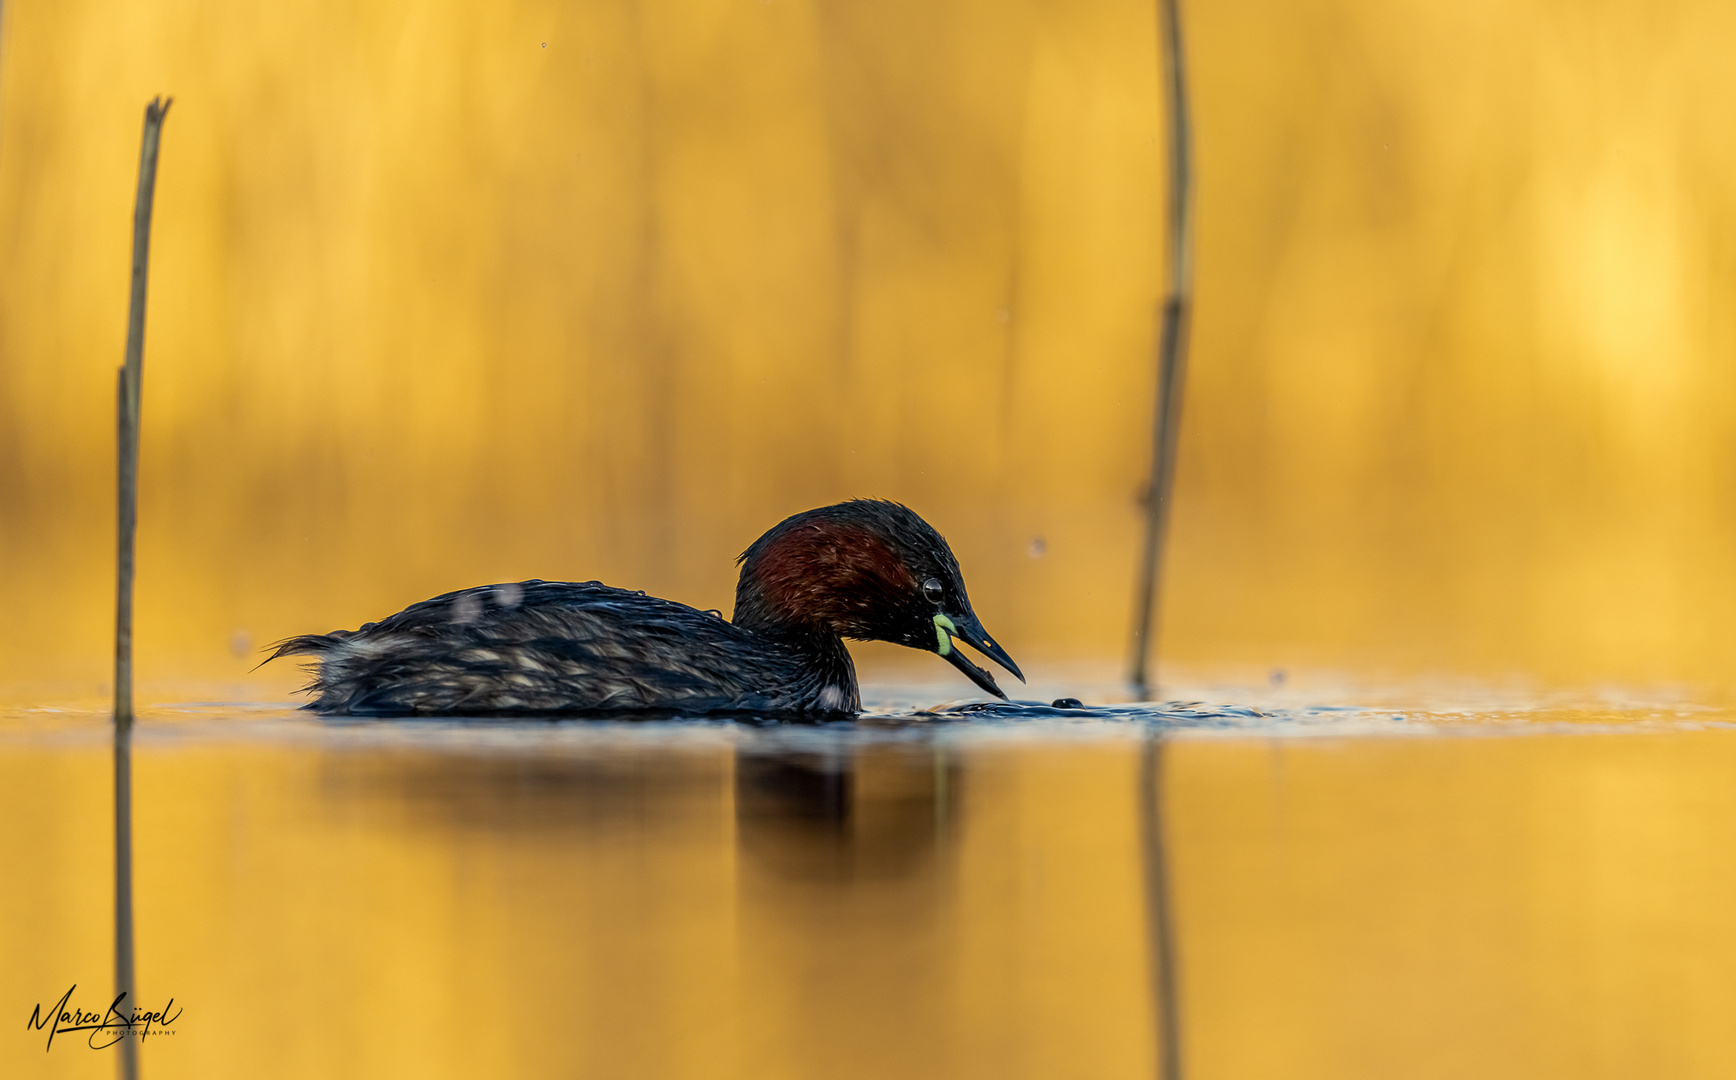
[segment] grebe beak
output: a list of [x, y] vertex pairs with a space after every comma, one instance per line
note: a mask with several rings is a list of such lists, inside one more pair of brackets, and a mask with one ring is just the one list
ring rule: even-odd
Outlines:
[[937, 636], [937, 652], [981, 688], [1005, 700], [1007, 696], [1002, 692], [988, 673], [971, 662], [951, 643], [954, 635], [999, 664], [1023, 682], [1024, 677], [1010, 656], [986, 634], [973, 613], [957, 620], [944, 615], [935, 615], [934, 620]]
[[1012, 659], [1001, 646], [991, 640], [973, 613], [958, 621], [955, 632], [958, 637], [1015, 676], [1021, 683], [1025, 681], [1021, 671]]

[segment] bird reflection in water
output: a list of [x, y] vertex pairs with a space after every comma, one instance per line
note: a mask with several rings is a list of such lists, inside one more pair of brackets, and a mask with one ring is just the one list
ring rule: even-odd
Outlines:
[[854, 744], [823, 748], [717, 746], [712, 748], [611, 747], [583, 752], [545, 747], [463, 751], [428, 748], [326, 755], [321, 770], [322, 802], [330, 812], [355, 822], [417, 824], [442, 830], [505, 832], [535, 836], [574, 830], [594, 839], [626, 831], [649, 843], [655, 835], [699, 829], [686, 840], [726, 838], [715, 827], [732, 818], [740, 854], [762, 870], [806, 880], [893, 879], [925, 867], [954, 826], [961, 770], [945, 746], [923, 742]]
[[[729, 1075], [928, 1076], [1019, 1075], [1033, 1023], [1092, 1039], [1094, 1061], [1138, 1059], [1160, 1041], [1144, 996], [1177, 980], [1147, 978], [1141, 886], [1165, 882], [1161, 861], [1140, 873], [1102, 860], [1139, 858], [1139, 830], [1122, 818], [1137, 806], [1128, 754], [1112, 746], [1065, 749], [1105, 770], [1089, 790], [1023, 753], [961, 737], [957, 724], [746, 729], [739, 725], [412, 725], [390, 720], [356, 732], [368, 741], [322, 749], [311, 764], [312, 797], [294, 800], [324, 819], [315, 830], [352, 871], [321, 884], [328, 903], [355, 919], [359, 978], [378, 969], [372, 938], [426, 942], [427, 995], [560, 997], [561, 1038], [535, 1042], [540, 1070], [524, 1064], [517, 1075]], [[1069, 825], [1088, 819], [1116, 834], [1107, 845]], [[1058, 998], [1048, 988], [1083, 969], [1092, 975]], [[1039, 799], [1041, 821], [1020, 815], [1016, 797]], [[1144, 784], [1153, 795], [1163, 772], [1152, 755]], [[1144, 841], [1155, 846], [1162, 823], [1153, 815]]]
[[794, 751], [738, 755], [735, 776], [735, 805], [742, 852], [769, 872], [810, 880], [886, 879], [905, 876], [928, 864], [954, 824], [959, 770], [943, 745], [867, 745], [832, 751]]

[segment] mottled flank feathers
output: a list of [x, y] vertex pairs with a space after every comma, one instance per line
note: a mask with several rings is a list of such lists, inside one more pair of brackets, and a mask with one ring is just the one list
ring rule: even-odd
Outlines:
[[304, 654], [320, 661], [309, 691], [318, 694], [309, 707], [320, 712], [378, 716], [543, 714], [609, 711], [717, 712], [721, 711], [852, 712], [860, 708], [853, 668], [840, 642], [760, 634], [685, 605], [596, 583], [531, 581], [465, 589], [427, 600], [358, 630], [294, 637], [277, 644], [271, 658]]

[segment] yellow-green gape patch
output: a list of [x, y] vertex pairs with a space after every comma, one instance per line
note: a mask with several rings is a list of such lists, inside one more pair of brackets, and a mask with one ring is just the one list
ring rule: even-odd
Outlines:
[[936, 614], [933, 618], [936, 630], [938, 641], [937, 653], [941, 656], [947, 656], [951, 651], [951, 640], [948, 632], [956, 632], [956, 626], [950, 618], [943, 614]]

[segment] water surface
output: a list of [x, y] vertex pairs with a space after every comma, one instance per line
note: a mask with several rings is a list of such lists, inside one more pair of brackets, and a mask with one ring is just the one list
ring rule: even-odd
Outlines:
[[[275, 704], [180, 703], [146, 709], [134, 750], [138, 965], [145, 1004], [172, 997], [184, 1011], [174, 1030], [142, 1047], [146, 1075], [298, 1077], [1147, 1077], [1158, 1073], [1162, 1009], [1155, 922], [1171, 922], [1173, 1006], [1187, 1075], [1198, 1077], [1689, 1077], [1736, 1073], [1735, 980], [1736, 729], [1728, 712], [1675, 706], [1370, 708], [1116, 705], [1086, 710], [969, 705], [920, 712], [921, 691], [887, 693], [858, 724], [793, 727], [711, 722], [326, 722]], [[0, 1040], [0, 1072], [8, 1076], [113, 1076], [112, 1054], [18, 1030], [36, 1002], [52, 1003], [75, 981], [97, 1001], [112, 981], [111, 745], [100, 708], [13, 706], [0, 722], [0, 849], [10, 884], [0, 892], [0, 991], [16, 1027]]]

